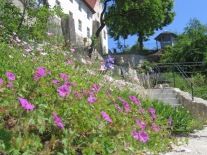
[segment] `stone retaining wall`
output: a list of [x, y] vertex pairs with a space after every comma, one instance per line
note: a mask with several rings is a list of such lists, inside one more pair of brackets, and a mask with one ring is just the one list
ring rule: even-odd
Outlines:
[[177, 96], [180, 100], [180, 102], [185, 108], [185, 109], [189, 110], [189, 112], [197, 116], [201, 117], [205, 119], [207, 119], [207, 101], [200, 98], [194, 97], [194, 101], [192, 101], [192, 98], [190, 94], [186, 92], [184, 92], [177, 88], [174, 88], [174, 90], [177, 94]]
[[[123, 56], [124, 63], [123, 65], [127, 67], [131, 66], [129, 67], [133, 68], [138, 65], [144, 62], [145, 59], [146, 61], [146, 57], [144, 56], [132, 54], [122, 54], [114, 55], [116, 54], [111, 54], [111, 57], [114, 58], [115, 58], [115, 63], [116, 65], [120, 65], [121, 56], [122, 58]], [[104, 59], [108, 58], [106, 57], [108, 56], [104, 56]]]

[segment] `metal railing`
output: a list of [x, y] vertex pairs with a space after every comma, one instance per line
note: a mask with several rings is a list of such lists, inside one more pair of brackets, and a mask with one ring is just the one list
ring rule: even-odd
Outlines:
[[[201, 90], [197, 90], [196, 84], [191, 80], [191, 78], [194, 74], [199, 73], [204, 74], [202, 75], [207, 75], [207, 64], [204, 62], [188, 62], [186, 63], [159, 63], [155, 64], [154, 69], [154, 73], [152, 74], [156, 74], [156, 81], [159, 81], [159, 78], [161, 78], [163, 74], [172, 73], [173, 77], [173, 83], [172, 81], [174, 88], [175, 88], [178, 82], [177, 80], [176, 82], [176, 77], [177, 73], [179, 75], [184, 79], [185, 83], [181, 83], [183, 84], [183, 87], [187, 87], [191, 90], [190, 94], [192, 98], [194, 101], [195, 93], [196, 92], [202, 91], [207, 93], [207, 87], [206, 85], [206, 89]], [[185, 85], [187, 84], [188, 86]]]

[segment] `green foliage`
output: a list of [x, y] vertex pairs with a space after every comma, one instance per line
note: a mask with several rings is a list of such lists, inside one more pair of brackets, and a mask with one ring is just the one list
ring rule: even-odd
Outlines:
[[[107, 80], [108, 74], [104, 76], [100, 70], [101, 63], [99, 61], [91, 62], [82, 58], [77, 51], [63, 51], [60, 46], [54, 47], [53, 42], [49, 43], [40, 50], [33, 47], [32, 51], [26, 52], [24, 46], [18, 46], [15, 44], [8, 44], [4, 42], [0, 44], [0, 77], [2, 81], [0, 85], [0, 131], [5, 134], [0, 136], [0, 148], [3, 153], [15, 155], [22, 154], [76, 154], [79, 152], [86, 154], [144, 154], [147, 150], [155, 154], [170, 150], [170, 144], [174, 139], [171, 134], [174, 132], [187, 133], [191, 130], [192, 116], [182, 108], [177, 111], [168, 105], [161, 104], [157, 101], [153, 101], [142, 98], [134, 92], [131, 92], [123, 80], [123, 90], [117, 89], [121, 84], [111, 84], [114, 82], [118, 82], [115, 78], [111, 81]], [[132, 130], [141, 131], [141, 127], [136, 123], [139, 118], [146, 126], [144, 129], [148, 135], [148, 139], [146, 143], [134, 138], [132, 134]], [[35, 107], [33, 110], [26, 110], [23, 104], [18, 101], [19, 97], [24, 98]], [[58, 91], [62, 85], [67, 85], [70, 92], [67, 97], [61, 97]], [[44, 67], [45, 76], [41, 76], [37, 71], [37, 67]], [[15, 76], [15, 80], [11, 80], [7, 77], [6, 72], [12, 72]], [[93, 95], [98, 99], [91, 104], [87, 99]], [[105, 111], [112, 121], [110, 123], [100, 112]], [[142, 102], [134, 103], [128, 96], [134, 96]], [[60, 76], [60, 72], [69, 75], [69, 79], [64, 79]], [[168, 122], [169, 115], [173, 119], [171, 127]], [[60, 121], [65, 127], [61, 129], [57, 121]], [[54, 118], [52, 114], [54, 111], [60, 119]], [[152, 114], [148, 108], [154, 108], [155, 112]], [[130, 109], [127, 113], [126, 102], [127, 102]], [[94, 87], [94, 84], [98, 84], [99, 90]], [[53, 83], [52, 80], [58, 80], [59, 83]], [[159, 129], [153, 129], [152, 125], [154, 125]], [[126, 101], [121, 101], [120, 97]], [[38, 79], [34, 78], [38, 75]], [[13, 86], [9, 86], [12, 82]]]
[[175, 14], [172, 10], [173, 6], [173, 0], [146, 0], [141, 2], [138, 0], [133, 1], [129, 0], [121, 1], [123, 0], [117, 0], [114, 5], [109, 6], [109, 10], [106, 14], [106, 23], [109, 28], [109, 33], [115, 40], [119, 39], [119, 37], [127, 38], [128, 35], [138, 35], [138, 40], [141, 50], [143, 47], [143, 41], [147, 39], [150, 35], [154, 34], [154, 30], [160, 29], [164, 26], [170, 24], [173, 20]]
[[191, 19], [188, 25], [185, 29], [184, 33], [180, 35], [179, 36], [176, 40], [174, 47], [166, 47], [164, 51], [164, 55], [161, 59], [162, 62], [201, 62], [206, 60], [207, 52], [207, 48], [206, 44], [207, 40], [207, 29], [206, 25], [202, 25], [197, 19]]
[[5, 27], [1, 28], [0, 27], [0, 32], [1, 36], [0, 41], [5, 41], [9, 42], [10, 40], [9, 35], [11, 35], [15, 33], [21, 38], [19, 39], [30, 40], [34, 40], [38, 42], [46, 38], [44, 37], [44, 33], [48, 30], [49, 26], [49, 18], [53, 18], [56, 16], [63, 18], [67, 16], [63, 13], [61, 8], [57, 6], [51, 9], [46, 5], [37, 6], [35, 1], [26, 1], [20, 2], [23, 6], [20, 8], [11, 3], [4, 3], [4, 0], [0, 0], [0, 25], [2, 25]]

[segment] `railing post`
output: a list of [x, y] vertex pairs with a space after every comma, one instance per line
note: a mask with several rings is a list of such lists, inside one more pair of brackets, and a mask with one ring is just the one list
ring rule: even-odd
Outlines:
[[173, 74], [173, 79], [174, 89], [175, 87], [175, 72], [174, 74], [175, 67], [175, 63], [173, 63], [173, 72], [172, 70]]
[[192, 95], [192, 101], [194, 101], [194, 92], [193, 83], [191, 81], [191, 85]]

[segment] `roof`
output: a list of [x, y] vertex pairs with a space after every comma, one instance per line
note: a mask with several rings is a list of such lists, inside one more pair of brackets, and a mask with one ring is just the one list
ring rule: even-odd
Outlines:
[[94, 8], [97, 1], [98, 0], [82, 0], [85, 5], [93, 12], [91, 13], [95, 13]]
[[168, 31], [165, 31], [161, 33], [156, 37], [154, 39], [158, 41], [161, 41], [161, 38], [164, 37], [171, 35], [172, 37], [177, 38], [177, 35], [173, 33]]

